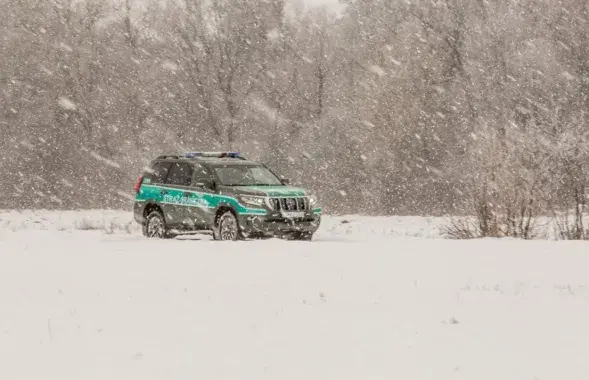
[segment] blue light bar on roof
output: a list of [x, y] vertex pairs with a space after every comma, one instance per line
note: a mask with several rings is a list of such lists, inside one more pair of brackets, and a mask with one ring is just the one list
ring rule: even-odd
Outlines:
[[185, 158], [204, 157], [215, 157], [222, 158], [226, 157], [231, 158], [239, 158], [241, 153], [237, 152], [187, 152], [183, 154]]

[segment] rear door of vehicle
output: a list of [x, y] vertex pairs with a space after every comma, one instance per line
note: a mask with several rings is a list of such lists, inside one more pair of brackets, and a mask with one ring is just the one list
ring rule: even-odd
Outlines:
[[156, 203], [160, 204], [162, 201], [163, 189], [160, 187], [165, 186], [166, 179], [172, 164], [171, 162], [159, 162], [155, 162], [148, 171], [144, 174], [144, 178], [142, 184], [142, 198], [148, 203]]
[[193, 164], [186, 162], [173, 162], [165, 182], [165, 187], [163, 191], [163, 199], [162, 203], [166, 217], [166, 221], [170, 227], [192, 227], [193, 222], [190, 211], [191, 205], [186, 201], [190, 196], [190, 186], [192, 182], [193, 168]]

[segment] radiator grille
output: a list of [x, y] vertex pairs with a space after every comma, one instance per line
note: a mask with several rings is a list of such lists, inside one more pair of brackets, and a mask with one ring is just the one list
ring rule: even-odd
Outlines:
[[307, 211], [309, 207], [309, 202], [307, 197], [285, 197], [283, 198], [272, 198], [272, 202], [275, 210], [282, 211]]

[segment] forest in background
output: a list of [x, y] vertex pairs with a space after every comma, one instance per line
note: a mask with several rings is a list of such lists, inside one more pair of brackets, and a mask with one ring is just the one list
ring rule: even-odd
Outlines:
[[507, 228], [524, 229], [527, 216], [575, 210], [580, 218], [585, 210], [589, 165], [589, 3], [583, 0], [443, 0], [427, 1], [375, 0], [342, 0], [343, 10], [336, 15], [328, 8], [305, 8], [300, 2], [281, 0], [3, 0], [0, 21], [0, 208], [131, 208], [133, 186], [143, 167], [158, 154], [194, 150], [238, 150], [249, 158], [262, 161], [297, 184], [314, 189], [329, 213], [442, 215], [447, 214], [507, 215]]

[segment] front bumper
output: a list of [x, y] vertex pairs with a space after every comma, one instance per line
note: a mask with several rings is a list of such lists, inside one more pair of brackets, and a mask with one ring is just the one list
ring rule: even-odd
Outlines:
[[241, 229], [244, 235], [249, 236], [259, 235], [264, 236], [277, 236], [286, 235], [294, 233], [299, 233], [314, 234], [319, 228], [321, 220], [321, 216], [313, 213], [308, 213], [304, 218], [298, 219], [287, 219], [283, 218], [278, 214], [271, 214], [263, 216], [247, 215], [242, 215], [238, 217]]

